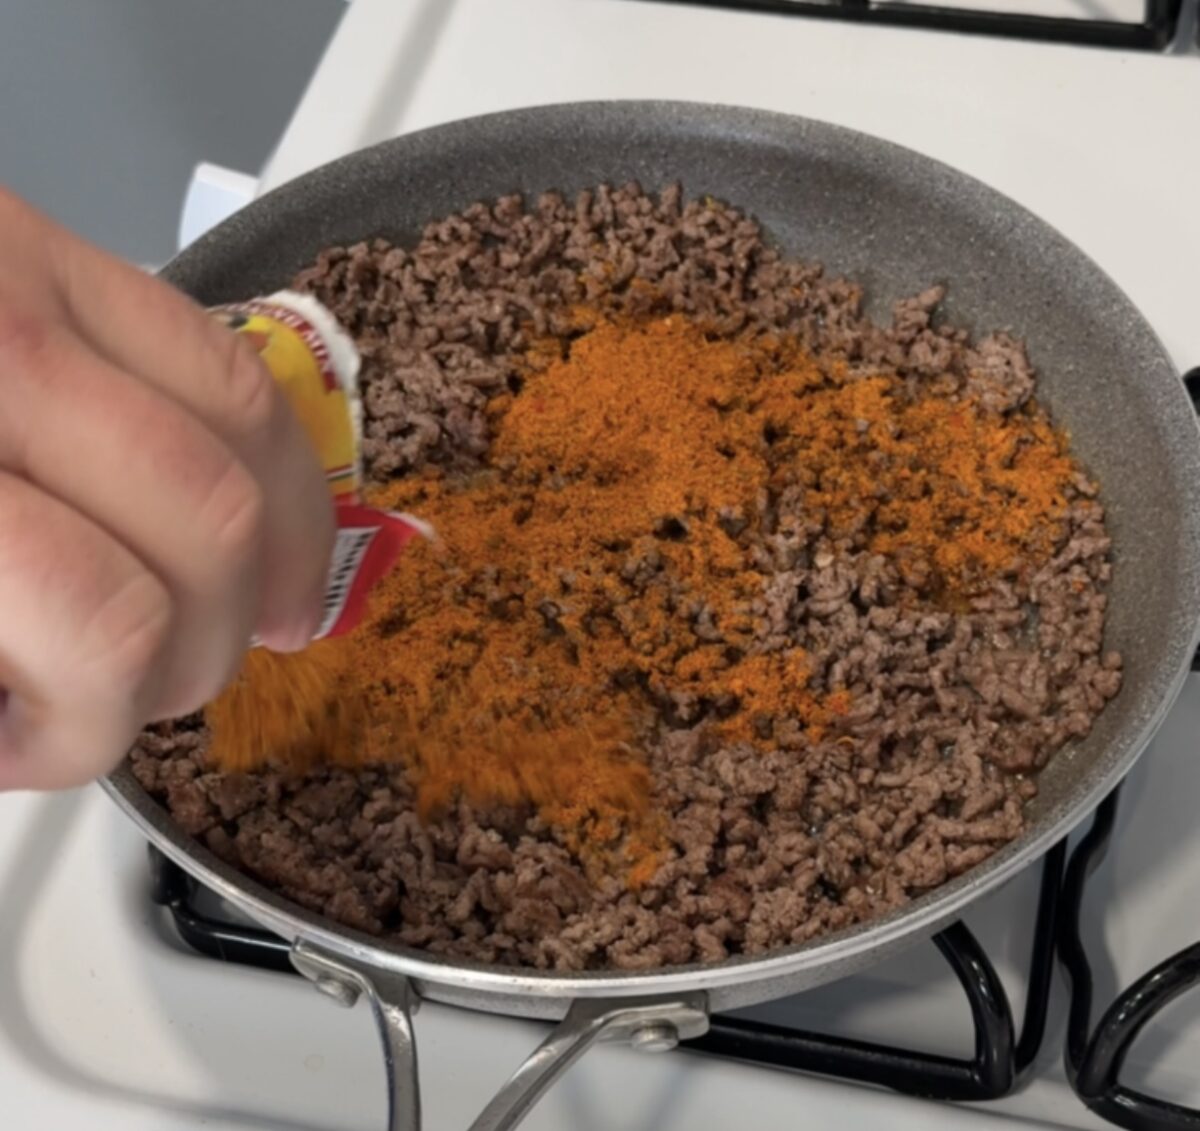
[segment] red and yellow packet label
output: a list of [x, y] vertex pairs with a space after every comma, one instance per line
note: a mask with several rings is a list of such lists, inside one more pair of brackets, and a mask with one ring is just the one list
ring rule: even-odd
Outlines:
[[433, 537], [431, 527], [410, 515], [373, 509], [361, 503], [361, 406], [357, 383], [359, 359], [355, 346], [330, 313], [311, 296], [285, 291], [267, 297], [216, 307], [210, 312], [236, 333], [247, 335], [289, 400], [321, 460], [336, 508], [337, 535], [325, 592], [324, 616], [314, 639], [340, 635], [353, 629], [362, 619], [370, 589], [389, 571], [408, 542], [417, 536]]

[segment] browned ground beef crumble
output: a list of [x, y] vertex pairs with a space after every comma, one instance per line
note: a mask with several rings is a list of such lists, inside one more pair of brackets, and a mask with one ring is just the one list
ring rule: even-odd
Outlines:
[[[768, 754], [744, 745], [720, 746], [682, 703], [665, 715], [662, 738], [648, 753], [660, 810], [669, 816], [669, 857], [648, 885], [634, 894], [616, 877], [589, 874], [538, 819], [525, 813], [458, 810], [428, 827], [417, 819], [404, 767], [227, 776], [206, 767], [204, 726], [198, 716], [149, 729], [132, 755], [134, 774], [184, 828], [222, 858], [306, 906], [345, 924], [447, 956], [563, 970], [652, 967], [760, 953], [875, 917], [977, 864], [1023, 831], [1023, 803], [1037, 792], [1032, 776], [1064, 742], [1083, 734], [1121, 682], [1120, 656], [1102, 650], [1110, 546], [1094, 484], [1079, 478], [1071, 504], [1068, 535], [1052, 560], [1029, 578], [1000, 582], [966, 611], [903, 611], [898, 599], [906, 584], [889, 561], [863, 550], [861, 535], [832, 541], [789, 493], [766, 501], [759, 554], [771, 567], [758, 611], [764, 639], [806, 649], [814, 692], [850, 687], [855, 701], [849, 717], [818, 746], [786, 729]], [[1001, 412], [1024, 405], [1035, 378], [1021, 343], [1000, 333], [972, 343], [964, 331], [932, 322], [940, 288], [897, 304], [890, 327], [875, 326], [861, 314], [859, 287], [773, 252], [752, 219], [719, 203], [684, 200], [676, 187], [653, 197], [631, 186], [581, 193], [573, 202], [547, 193], [527, 210], [518, 196], [478, 205], [429, 226], [412, 252], [381, 241], [325, 251], [296, 282], [332, 307], [364, 352], [367, 471], [378, 482], [430, 463], [465, 472], [479, 466], [489, 448], [485, 406], [495, 391], [519, 388], [522, 352], [533, 339], [570, 334], [569, 305], [606, 302], [635, 313], [656, 303], [714, 322], [724, 333], [758, 325], [797, 335], [819, 356], [842, 358], [856, 368], [951, 384]], [[623, 579], [636, 585], [639, 562], [624, 563]]]

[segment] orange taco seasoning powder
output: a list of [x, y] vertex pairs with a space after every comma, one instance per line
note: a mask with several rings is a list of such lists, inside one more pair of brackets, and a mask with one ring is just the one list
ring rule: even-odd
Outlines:
[[[758, 651], [755, 605], [766, 579], [741, 535], [761, 529], [763, 500], [790, 484], [803, 486], [806, 507], [834, 534], [865, 530], [868, 548], [897, 558], [952, 596], [965, 597], [999, 573], [1050, 555], [1063, 528], [1065, 488], [1074, 472], [1063, 441], [1036, 412], [990, 414], [966, 398], [912, 392], [895, 376], [856, 376], [813, 362], [794, 345], [771, 339], [720, 340], [681, 316], [620, 325], [593, 313], [565, 358], [544, 350], [519, 395], [494, 402], [491, 468], [460, 482], [432, 473], [400, 480], [374, 492], [371, 504], [420, 514], [439, 532], [440, 542], [415, 544], [375, 592], [367, 621], [351, 637], [321, 644], [338, 670], [328, 718], [344, 725], [328, 733], [315, 725], [307, 750], [293, 750], [292, 761], [403, 761], [409, 764], [421, 814], [428, 819], [461, 800], [480, 808], [531, 807], [571, 850], [605, 868], [622, 868], [633, 887], [654, 875], [661, 835], [644, 751], [680, 696], [708, 704], [725, 741], [769, 742], [773, 719], [795, 720], [817, 742], [853, 707], [845, 690], [812, 691], [802, 650]], [[362, 715], [346, 710], [345, 702], [363, 702]]]

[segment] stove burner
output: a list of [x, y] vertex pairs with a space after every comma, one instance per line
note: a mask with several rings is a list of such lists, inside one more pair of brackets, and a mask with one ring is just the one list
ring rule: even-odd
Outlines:
[[[1093, 989], [1091, 967], [1081, 939], [1080, 915], [1086, 881], [1105, 856], [1117, 811], [1119, 788], [1100, 805], [1089, 831], [1067, 862], [1066, 841], [1058, 843], [1045, 857], [1031, 949], [1029, 984], [1020, 1036], [1016, 1037], [1010, 1003], [992, 963], [972, 933], [959, 921], [941, 932], [932, 940], [955, 973], [967, 997], [975, 1028], [975, 1056], [963, 1060], [731, 1017], [713, 1016], [708, 1034], [680, 1045], [687, 1051], [883, 1086], [904, 1094], [942, 1101], [997, 1100], [1012, 1092], [1039, 1052], [1045, 1032], [1056, 946], [1072, 987], [1065, 1060], [1069, 1083], [1081, 1100], [1099, 1116], [1130, 1131], [1200, 1131], [1200, 1113], [1123, 1087], [1117, 1078], [1126, 1052], [1144, 1025], [1171, 1001], [1200, 982], [1200, 943], [1187, 948], [1134, 983], [1109, 1007], [1095, 1031], [1089, 1034]], [[196, 907], [202, 887], [153, 846], [149, 847], [153, 900], [169, 910], [181, 938], [202, 955], [232, 963], [295, 974], [288, 943], [266, 930], [220, 921]]]
[[[1082, 3], [1080, 17], [1053, 17], [1022, 12], [969, 10], [951, 4], [917, 3], [893, 0], [675, 0], [679, 2], [778, 14], [801, 15], [855, 21], [1098, 46], [1162, 51], [1171, 45], [1178, 28], [1183, 0], [1144, 0], [1142, 20], [1124, 22], [1087, 14], [1090, 5]], [[992, 0], [999, 8], [1003, 0]]]
[[[953, 970], [967, 997], [975, 1028], [974, 1057], [964, 1060], [786, 1028], [734, 1017], [713, 1016], [708, 1034], [680, 1046], [690, 1051], [879, 1085], [910, 1095], [941, 1100], [995, 1100], [1009, 1093], [1035, 1058], [1041, 1046], [1047, 1018], [1066, 848], [1064, 841], [1051, 850], [1045, 859], [1031, 950], [1029, 988], [1019, 1040], [1016, 1034], [1009, 1000], [991, 961], [965, 924], [955, 923], [933, 938], [934, 943]], [[266, 930], [219, 921], [196, 906], [201, 887], [151, 845], [152, 899], [169, 909], [181, 938], [197, 951], [212, 958], [277, 971], [296, 973], [289, 959], [290, 945]]]
[[[1090, 962], [1082, 941], [1080, 917], [1087, 880], [1106, 855], [1118, 806], [1119, 786], [1099, 805], [1089, 830], [1067, 862], [1066, 841], [1058, 843], [1045, 857], [1030, 956], [1029, 986], [1020, 1034], [1017, 1039], [1009, 1000], [991, 961], [970, 931], [960, 921], [943, 930], [933, 941], [958, 978], [969, 1003], [975, 1028], [975, 1053], [968, 1061], [730, 1017], [713, 1016], [708, 1034], [680, 1046], [688, 1051], [878, 1085], [926, 1099], [969, 1101], [999, 1099], [1013, 1090], [1041, 1048], [1045, 1031], [1056, 950], [1072, 988], [1064, 1061], [1070, 1086], [1088, 1108], [1106, 1120], [1129, 1131], [1200, 1131], [1200, 1112], [1125, 1088], [1118, 1079], [1125, 1055], [1142, 1028], [1167, 1005], [1200, 982], [1200, 942], [1157, 965], [1119, 995], [1090, 1033], [1094, 988]], [[152, 900], [169, 909], [181, 938], [201, 954], [226, 961], [294, 974], [289, 944], [265, 930], [223, 922], [200, 910], [196, 901], [204, 889], [151, 845]], [[1182, 378], [1193, 401], [1200, 409], [1200, 370], [1198, 366]], [[1192, 661], [1192, 671], [1200, 671], [1200, 650]]]

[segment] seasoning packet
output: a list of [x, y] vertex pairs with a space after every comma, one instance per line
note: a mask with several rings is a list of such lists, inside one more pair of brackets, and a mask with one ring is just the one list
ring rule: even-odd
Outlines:
[[311, 296], [282, 290], [267, 297], [213, 307], [209, 312], [233, 331], [247, 336], [288, 398], [320, 458], [335, 505], [337, 534], [325, 591], [324, 614], [313, 640], [345, 634], [361, 622], [370, 590], [389, 571], [407, 544], [416, 536], [435, 537], [431, 526], [409, 514], [377, 510], [362, 503], [362, 406], [357, 383], [360, 359], [354, 344], [329, 311]]

